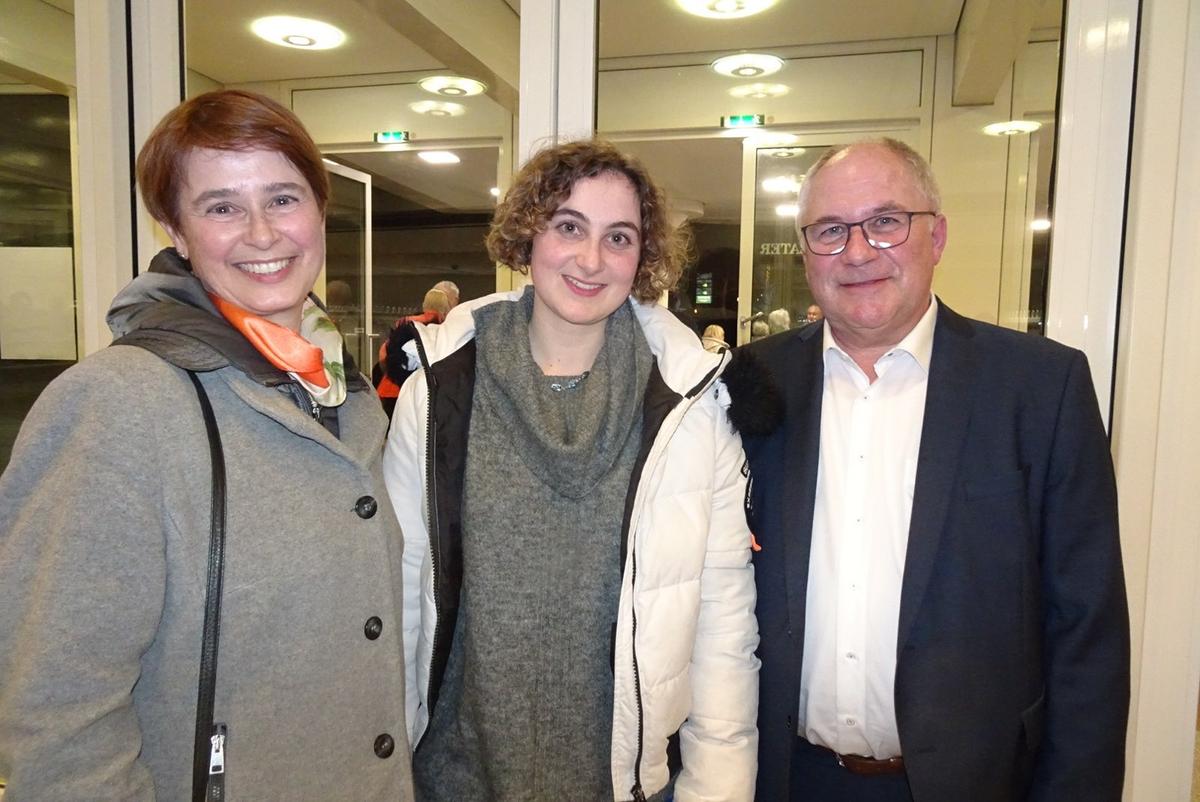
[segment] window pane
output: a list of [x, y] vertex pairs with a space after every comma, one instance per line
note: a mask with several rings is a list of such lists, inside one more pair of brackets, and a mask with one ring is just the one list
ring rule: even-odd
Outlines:
[[[1061, 2], [1041, 4], [1028, 21], [1022, 46], [1014, 48], [970, 31], [987, 28], [956, 0], [889, 2], [873, 0], [855, 5], [852, 16], [837, 5], [779, 3], [757, 15], [736, 19], [709, 19], [690, 15], [674, 2], [644, 4], [638, 0], [599, 0], [598, 131], [642, 159], [695, 231], [698, 252], [681, 288], [671, 299], [672, 309], [700, 332], [710, 319], [735, 320], [737, 341], [748, 341], [752, 323], [781, 308], [799, 326], [808, 297], [800, 255], [788, 252], [797, 235], [777, 208], [790, 202], [782, 183], [765, 190], [762, 182], [774, 175], [769, 155], [792, 147], [805, 153], [784, 177], [797, 179], [826, 146], [871, 136], [891, 136], [906, 142], [929, 158], [940, 182], [951, 237], [933, 285], [940, 297], [963, 314], [1015, 328], [1041, 332], [1049, 248], [1049, 179], [1052, 166]], [[697, 276], [709, 274], [710, 248], [736, 247], [738, 292], [731, 300], [696, 292]], [[1015, 120], [1040, 130], [1007, 136], [985, 133], [984, 126]], [[773, 57], [719, 71], [716, 59], [747, 53]], [[748, 127], [723, 128], [732, 117]], [[736, 315], [713, 312], [734, 306]]]
[[[296, 112], [328, 159], [371, 176], [371, 251], [357, 256], [371, 271], [369, 299], [366, 282], [347, 278], [359, 268], [347, 265], [340, 249], [335, 270], [333, 242], [350, 222], [341, 215], [329, 218], [330, 254], [325, 287], [331, 299], [350, 285], [350, 304], [364, 310], [354, 326], [364, 328], [363, 354], [373, 354], [397, 316], [419, 312], [424, 293], [440, 279], [454, 280], [464, 301], [496, 290], [496, 270], [485, 254], [484, 239], [495, 201], [510, 172], [511, 142], [518, 97], [519, 20], [516, 0], [441, 0], [435, 3], [349, 3], [327, 0], [305, 3], [303, 15], [344, 31], [344, 43], [328, 49], [288, 47], [257, 37], [250, 29], [256, 18], [277, 13], [280, 6], [260, 0], [195, 0], [186, 4], [188, 93], [235, 86], [270, 94]], [[418, 156], [422, 151], [445, 151], [454, 155], [448, 163], [429, 163]], [[377, 135], [391, 135], [395, 141], [377, 141]], [[450, 79], [421, 85], [428, 78]]]
[[[19, 77], [0, 74], [0, 158], [0, 471], [7, 465], [14, 440], [27, 411], [47, 384], [77, 360], [76, 301], [72, 183], [71, 101], [66, 95], [48, 91], [29, 81], [45, 78], [29, 69]], [[5, 34], [19, 33], [51, 43], [71, 40], [72, 16], [56, 10], [51, 15], [11, 18], [19, 30], [5, 30]], [[73, 51], [53, 54], [73, 64]]]

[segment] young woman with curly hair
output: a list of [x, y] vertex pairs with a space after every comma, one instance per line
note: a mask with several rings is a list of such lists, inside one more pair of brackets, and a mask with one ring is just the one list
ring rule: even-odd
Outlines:
[[726, 418], [719, 376], [730, 357], [706, 352], [694, 334], [655, 301], [678, 279], [686, 250], [682, 235], [668, 222], [664, 198], [641, 166], [606, 142], [586, 141], [551, 147], [527, 162], [497, 210], [487, 244], [495, 260], [530, 275], [532, 286], [459, 305], [439, 327], [416, 327], [421, 369], [401, 389], [385, 456], [385, 478], [404, 532], [406, 688], [419, 800], [642, 800], [654, 798], [751, 800], [756, 762], [757, 636], [741, 442]]

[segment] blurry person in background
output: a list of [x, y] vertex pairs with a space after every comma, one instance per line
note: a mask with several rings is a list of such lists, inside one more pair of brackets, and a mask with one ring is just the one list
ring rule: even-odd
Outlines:
[[440, 281], [427, 291], [422, 301], [422, 312], [397, 319], [389, 332], [388, 338], [381, 344], [378, 356], [379, 360], [372, 370], [372, 379], [386, 415], [390, 421], [401, 385], [415, 369], [415, 347], [412, 343], [415, 336], [415, 330], [411, 324], [418, 323], [428, 325], [441, 323], [452, 308], [457, 305], [459, 295], [457, 286], [451, 281]]
[[723, 349], [728, 349], [729, 345], [725, 340], [725, 333], [723, 327], [717, 324], [710, 324], [705, 329], [701, 338], [701, 342], [704, 348], [709, 352], [716, 353]]
[[811, 304], [806, 311], [806, 324], [809, 324], [819, 322], [823, 320], [824, 316], [820, 306], [816, 304]]
[[[742, 504], [746, 489], [740, 440], [727, 421], [720, 376], [729, 355], [705, 352], [695, 334], [656, 301], [677, 282], [686, 250], [681, 234], [668, 223], [664, 198], [639, 163], [603, 142], [582, 141], [549, 148], [530, 158], [497, 208], [487, 243], [493, 260], [531, 275], [532, 286], [463, 303], [439, 327], [416, 324], [422, 368], [401, 388], [385, 455], [387, 485], [405, 533], [407, 689], [417, 795], [423, 802], [663, 799], [673, 778], [678, 802], [752, 800], [755, 773], [757, 669], [751, 542]], [[668, 760], [672, 736], [677, 736], [682, 766]]]
[[789, 312], [783, 308], [779, 308], [770, 312], [767, 316], [768, 329], [770, 334], [774, 334], [789, 330], [791, 327], [791, 320]]
[[[325, 260], [324, 222], [329, 186], [321, 155], [295, 115], [271, 99], [244, 91], [225, 90], [198, 95], [165, 115], [137, 158], [137, 176], [147, 207], [174, 241], [113, 302], [108, 321], [118, 341], [72, 367], [47, 387], [25, 421], [0, 486], [0, 772], [7, 779], [9, 800], [183, 800], [198, 788], [235, 800], [409, 800], [411, 796], [401, 642], [401, 537], [383, 491], [380, 458], [386, 423], [369, 384], [350, 359], [334, 324], [309, 294]], [[220, 499], [228, 536], [223, 571], [212, 731], [198, 733], [198, 689], [206, 600], [213, 602], [210, 540]], [[224, 454], [213, 457], [202, 407], [210, 403]]]

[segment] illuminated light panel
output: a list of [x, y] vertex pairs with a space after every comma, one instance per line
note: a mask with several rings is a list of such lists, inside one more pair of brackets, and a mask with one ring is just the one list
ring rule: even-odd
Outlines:
[[993, 123], [986, 126], [982, 129], [984, 133], [993, 136], [1010, 136], [1035, 132], [1041, 128], [1041, 123], [1036, 121], [1026, 120], [1012, 120], [1001, 122]]
[[731, 88], [728, 93], [735, 98], [765, 99], [779, 97], [787, 94], [791, 90], [786, 84], [770, 83], [752, 83]]
[[461, 160], [457, 155], [448, 151], [422, 151], [417, 154], [422, 160], [430, 164], [439, 165], [458, 164]]
[[761, 184], [763, 191], [774, 194], [796, 194], [799, 190], [800, 184], [794, 176], [777, 176], [763, 180]]
[[484, 92], [487, 88], [485, 84], [475, 79], [456, 76], [431, 76], [419, 81], [419, 85], [426, 91], [443, 96], [456, 97], [462, 97], [478, 95]]
[[741, 114], [737, 115], [730, 115], [721, 117], [721, 126], [728, 129], [761, 127], [765, 121], [764, 115], [758, 114]]
[[677, 5], [687, 13], [711, 19], [734, 19], [747, 17], [761, 12], [774, 5], [777, 0], [676, 0]]
[[1051, 222], [1049, 219], [1039, 218], [1031, 221], [1029, 226], [1032, 231], [1039, 232], [1048, 231], [1051, 227]]
[[719, 58], [712, 62], [711, 67], [717, 73], [731, 77], [751, 78], [762, 77], [776, 73], [783, 67], [784, 63], [780, 58], [768, 54], [742, 53]]
[[344, 32], [332, 25], [318, 20], [286, 16], [269, 16], [254, 20], [250, 26], [253, 33], [268, 42], [281, 46], [307, 50], [322, 50], [335, 48], [345, 43], [346, 37]]
[[498, 197], [500, 193], [498, 187], [491, 187], [488, 192], [494, 197]]
[[777, 216], [785, 218], [795, 218], [798, 214], [799, 209], [798, 204], [780, 204], [782, 205], [777, 205], [775, 209]]
[[408, 107], [416, 113], [430, 116], [443, 117], [455, 117], [463, 115], [466, 111], [465, 107], [460, 104], [450, 102], [426, 100], [412, 103]]

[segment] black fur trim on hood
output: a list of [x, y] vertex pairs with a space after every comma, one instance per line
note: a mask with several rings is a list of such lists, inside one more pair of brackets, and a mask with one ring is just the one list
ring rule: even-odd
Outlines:
[[732, 360], [721, 376], [730, 394], [731, 402], [728, 412], [729, 421], [742, 436], [765, 436], [774, 431], [783, 421], [785, 410], [783, 397], [776, 384], [772, 375], [753, 352], [745, 348], [737, 348], [732, 351]]

